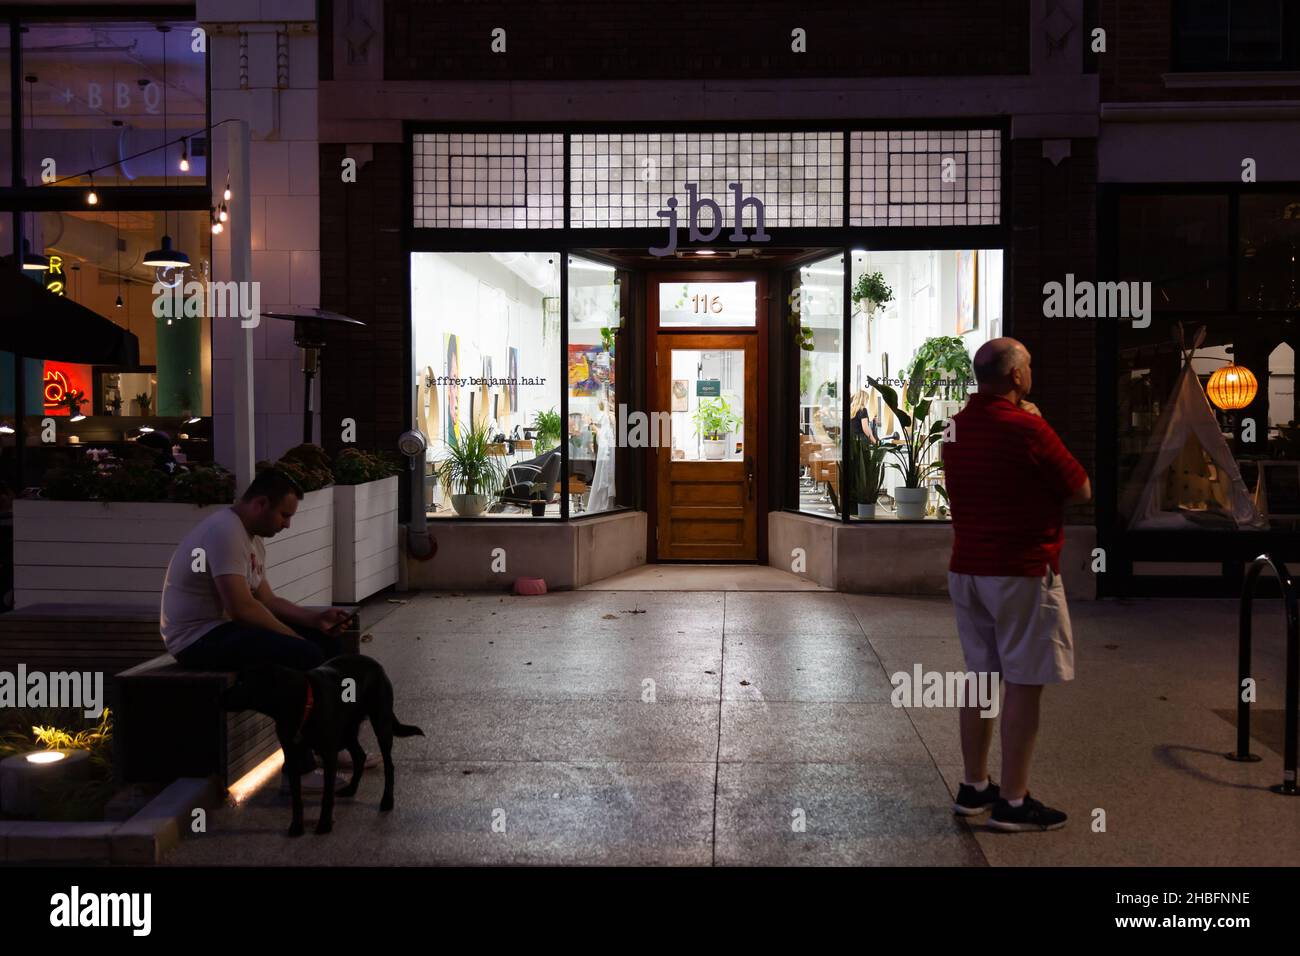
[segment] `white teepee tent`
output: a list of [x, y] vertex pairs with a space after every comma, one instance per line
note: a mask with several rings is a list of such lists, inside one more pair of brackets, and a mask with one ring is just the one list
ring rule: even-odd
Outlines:
[[1184, 366], [1126, 490], [1121, 509], [1129, 518], [1128, 529], [1173, 529], [1214, 526], [1230, 529], [1261, 529], [1269, 527], [1252, 500], [1190, 360], [1205, 338], [1205, 327], [1200, 328], [1190, 349], [1186, 347], [1180, 322], [1177, 335]]

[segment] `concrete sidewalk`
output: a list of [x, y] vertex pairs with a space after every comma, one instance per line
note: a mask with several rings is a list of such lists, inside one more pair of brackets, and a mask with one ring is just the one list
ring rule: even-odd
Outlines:
[[1281, 779], [1281, 721], [1284, 645], [1278, 601], [1257, 601], [1257, 764], [1227, 762], [1236, 734], [1230, 719], [1236, 675], [1236, 602], [1150, 601], [1077, 603], [1073, 608], [1078, 679], [1047, 691], [1031, 791], [1072, 816], [1064, 831], [1002, 835], [954, 818], [949, 804], [962, 775], [954, 712], [891, 706], [889, 673], [964, 669], [947, 600], [807, 593], [588, 591], [529, 597], [423, 592], [390, 606], [363, 650], [383, 662], [397, 688], [396, 714], [429, 736], [396, 741], [396, 810], [380, 815], [381, 772], [369, 772], [356, 799], [339, 801], [332, 835], [312, 835], [319, 795], [307, 798], [308, 835], [288, 840], [289, 803], [270, 785], [245, 804], [210, 815], [208, 833], [189, 837], [167, 860], [175, 864], [412, 864], [1295, 865], [1300, 844], [1300, 801], [1267, 791]]

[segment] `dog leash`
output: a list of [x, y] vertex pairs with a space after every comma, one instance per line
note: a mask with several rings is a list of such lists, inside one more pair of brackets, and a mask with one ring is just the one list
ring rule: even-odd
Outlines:
[[301, 743], [302, 739], [302, 733], [314, 707], [314, 696], [311, 681], [307, 678], [306, 685], [306, 696], [303, 714], [295, 737], [293, 743]]

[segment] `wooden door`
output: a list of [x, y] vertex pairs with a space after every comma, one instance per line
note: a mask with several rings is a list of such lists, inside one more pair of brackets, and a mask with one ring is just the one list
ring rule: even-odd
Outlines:
[[[752, 334], [691, 333], [657, 336], [655, 410], [667, 413], [668, 440], [655, 449], [657, 488], [657, 557], [662, 560], [753, 561], [758, 558], [759, 374], [758, 336]], [[702, 404], [719, 409], [719, 399], [741, 422], [725, 433], [720, 447], [699, 430], [696, 413]]]

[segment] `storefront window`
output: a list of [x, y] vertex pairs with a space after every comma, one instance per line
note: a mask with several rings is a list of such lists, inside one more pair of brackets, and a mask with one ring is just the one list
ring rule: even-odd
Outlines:
[[[211, 321], [207, 291], [210, 274], [210, 232], [207, 212], [104, 212], [68, 211], [29, 214], [33, 250], [48, 259], [48, 269], [34, 277], [53, 294], [64, 296], [131, 332], [138, 341], [139, 363], [130, 367], [71, 363], [34, 356], [26, 360], [27, 479], [37, 483], [56, 456], [67, 456], [68, 446], [90, 446], [120, 453], [141, 440], [170, 448], [178, 461], [211, 461]], [[161, 272], [142, 263], [147, 252], [157, 247], [165, 231], [174, 237], [174, 248], [189, 254], [192, 265], [189, 270]], [[14, 377], [11, 355], [0, 367], [0, 417], [11, 424]], [[57, 422], [55, 443], [42, 441], [41, 421], [48, 416]]]
[[1300, 310], [1300, 193], [1285, 194], [1241, 195], [1239, 211], [1239, 278], [1238, 287], [1239, 307], [1252, 310]]
[[77, 25], [31, 23], [23, 35], [24, 108], [24, 172], [29, 186], [60, 179], [61, 185], [85, 188], [91, 183], [86, 171], [115, 162], [94, 175], [94, 186], [203, 183], [207, 174], [207, 122], [206, 53], [194, 51], [193, 22], [156, 23], [97, 21]]
[[796, 419], [798, 429], [799, 511], [828, 516], [840, 515], [842, 410], [844, 397], [841, 388], [843, 349], [843, 255], [836, 254], [797, 269], [790, 307], [792, 324], [797, 326], [796, 339], [799, 346], [799, 407]]
[[[945, 420], [960, 410], [975, 384], [969, 362], [981, 344], [1002, 334], [1002, 250], [964, 250], [855, 251], [852, 255], [852, 334], [849, 465], [852, 479], [850, 518], [892, 517], [897, 490], [906, 484], [899, 468], [907, 462], [906, 431], [881, 392], [871, 385], [872, 378], [893, 390], [898, 405], [906, 406], [906, 389], [914, 370], [923, 366], [928, 386], [923, 394], [932, 396], [927, 422]], [[933, 490], [926, 513], [940, 517], [944, 497]], [[930, 485], [942, 485], [942, 477], [936, 473]], [[937, 448], [925, 460], [937, 459]]]
[[1122, 196], [1119, 208], [1118, 260], [1121, 280], [1152, 282], [1153, 309], [1158, 312], [1222, 310], [1227, 307], [1228, 263], [1227, 259], [1228, 199], [1225, 195]]
[[535, 510], [553, 518], [560, 515], [560, 494], [578, 492], [562, 476], [560, 443], [573, 434], [561, 419], [560, 344], [560, 253], [413, 253], [411, 260], [416, 426], [428, 437], [426, 503], [431, 517], [480, 516], [529, 517]]
[[621, 310], [621, 287], [614, 267], [572, 255], [568, 265], [568, 296], [569, 310], [567, 370], [569, 397], [570, 486], [572, 514], [597, 513], [611, 510], [619, 504], [615, 476], [621, 405], [617, 403], [615, 369], [619, 335], [624, 322]]

